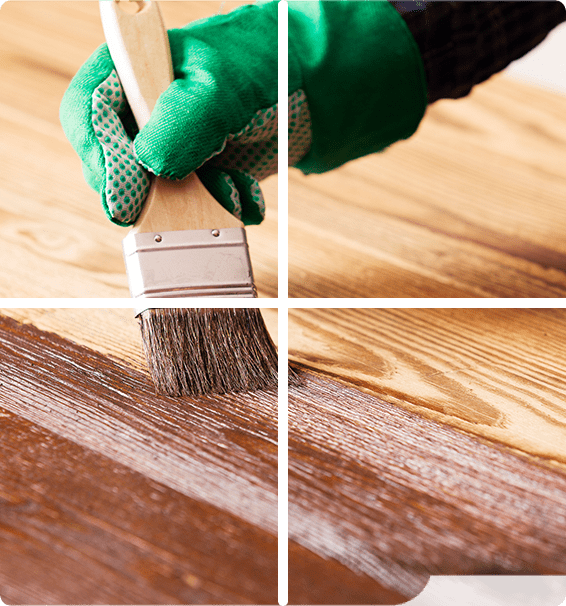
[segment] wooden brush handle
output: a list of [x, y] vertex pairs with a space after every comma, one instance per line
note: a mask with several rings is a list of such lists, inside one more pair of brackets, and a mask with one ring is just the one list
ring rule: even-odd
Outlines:
[[[140, 129], [146, 124], [157, 100], [173, 80], [173, 72], [169, 42], [158, 5], [156, 1], [130, 2], [129, 10], [125, 11], [117, 0], [100, 0], [100, 8], [103, 26], [109, 49], [127, 98]], [[210, 194], [195, 174], [193, 173], [181, 181], [176, 181], [155, 177], [143, 210], [133, 228], [136, 233], [241, 227], [242, 223], [221, 206]], [[134, 4], [138, 12], [131, 12]]]

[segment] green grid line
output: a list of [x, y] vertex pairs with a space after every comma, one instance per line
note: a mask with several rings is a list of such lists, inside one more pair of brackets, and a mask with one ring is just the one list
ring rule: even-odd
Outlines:
[[289, 446], [288, 412], [289, 396], [288, 378], [289, 338], [288, 328], [289, 322], [289, 178], [288, 160], [289, 156], [289, 143], [287, 111], [282, 110], [287, 107], [289, 71], [288, 52], [288, 27], [289, 15], [287, 2], [281, 0], [278, 4], [278, 108], [278, 204], [279, 208], [277, 274], [279, 312], [278, 337], [279, 381], [277, 405], [277, 597], [279, 604], [287, 604], [289, 597]]

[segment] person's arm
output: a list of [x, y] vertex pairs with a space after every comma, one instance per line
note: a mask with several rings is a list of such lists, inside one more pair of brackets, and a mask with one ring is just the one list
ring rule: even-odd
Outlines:
[[455, 2], [419, 0], [390, 1], [405, 21], [419, 48], [423, 62], [427, 84], [427, 98], [429, 104], [442, 98], [459, 98], [467, 95], [475, 85], [484, 81], [533, 49], [558, 25], [566, 20], [566, 10], [563, 4], [557, 1], [500, 1], [496, 2], [470, 1]]

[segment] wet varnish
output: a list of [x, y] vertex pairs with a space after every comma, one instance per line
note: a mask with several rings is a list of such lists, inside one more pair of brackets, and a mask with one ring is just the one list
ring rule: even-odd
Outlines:
[[[290, 354], [297, 367], [304, 370], [305, 385], [291, 390], [289, 402], [290, 537], [312, 551], [346, 564], [362, 578], [369, 576], [409, 599], [419, 592], [431, 574], [565, 574], [563, 546], [566, 531], [566, 361], [563, 345], [566, 334], [565, 310], [455, 309], [311, 309], [290, 311]], [[323, 590], [322, 582], [312, 590]], [[395, 603], [383, 598], [382, 604]]]

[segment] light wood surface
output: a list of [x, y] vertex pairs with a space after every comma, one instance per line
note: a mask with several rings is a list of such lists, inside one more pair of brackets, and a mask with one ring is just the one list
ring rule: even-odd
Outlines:
[[306, 177], [294, 169], [290, 171], [289, 194], [289, 291], [291, 297], [563, 297], [566, 293], [566, 98], [498, 75], [475, 88], [471, 96], [458, 100], [444, 100], [430, 106], [415, 136], [395, 144], [385, 152], [354, 161], [335, 171]]
[[290, 311], [290, 356], [292, 360], [348, 383], [402, 408], [543, 460], [547, 464], [566, 470], [566, 356], [563, 345], [566, 334], [566, 310], [550, 309], [317, 309]]
[[[120, 243], [129, 230], [111, 224], [105, 217], [97, 195], [84, 181], [80, 161], [63, 134], [58, 115], [61, 99], [72, 77], [97, 46], [104, 42], [98, 2], [7, 2], [0, 10], [0, 162], [3, 171], [0, 186], [0, 254], [5, 261], [0, 268], [0, 297], [129, 297]], [[256, 285], [260, 296], [277, 296], [277, 179], [274, 175], [263, 182], [267, 217], [262, 225], [246, 228]], [[244, 2], [203, 1], [199, 2], [162, 2], [161, 7], [167, 27], [180, 27], [195, 19], [230, 10]]]

